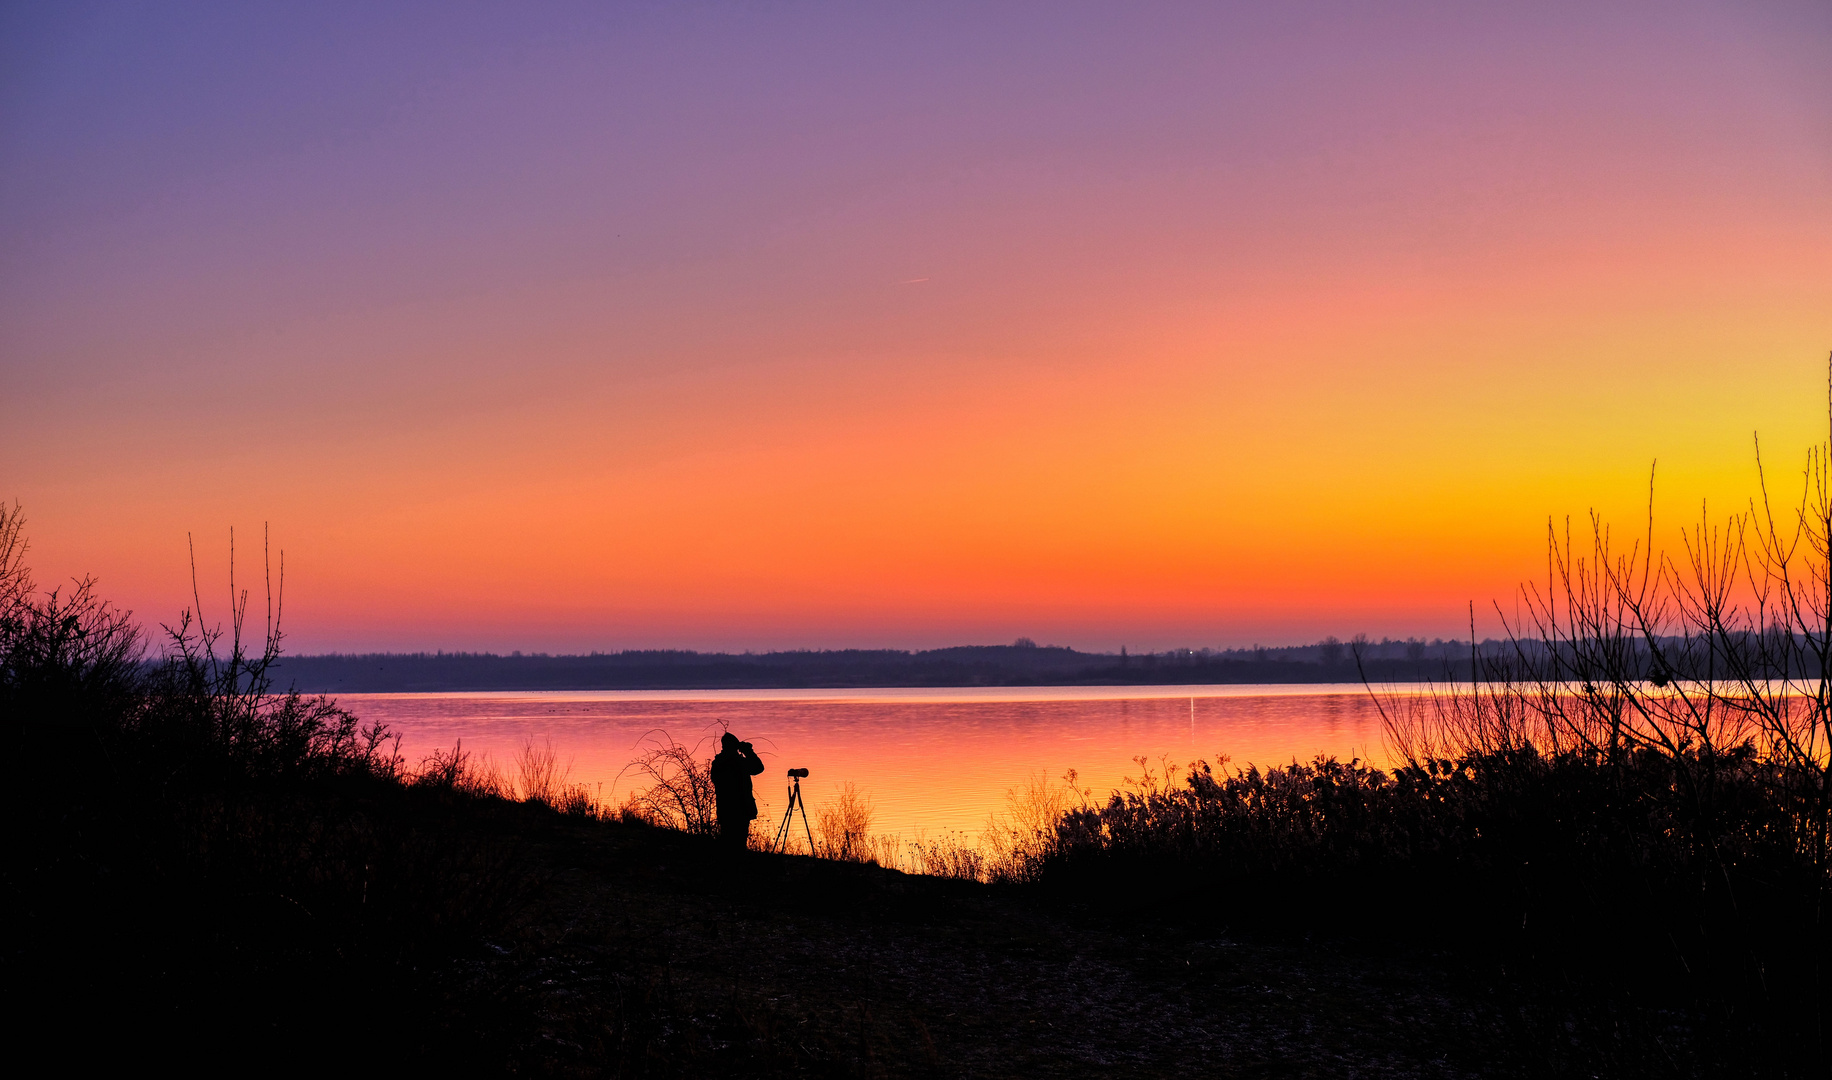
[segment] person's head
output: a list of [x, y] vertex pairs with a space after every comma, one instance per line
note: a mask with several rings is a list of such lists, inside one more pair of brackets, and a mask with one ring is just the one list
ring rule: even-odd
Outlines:
[[722, 735], [721, 743], [722, 749], [727, 751], [736, 750], [740, 745], [740, 740], [734, 735], [728, 731]]

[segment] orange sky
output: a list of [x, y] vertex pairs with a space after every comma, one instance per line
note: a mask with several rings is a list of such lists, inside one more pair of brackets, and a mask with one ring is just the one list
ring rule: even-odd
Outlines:
[[416, 50], [407, 27], [220, 25], [159, 30], [27, 25], [34, 63], [1, 86], [0, 326], [10, 392], [0, 442], [0, 494], [25, 503], [41, 579], [85, 572], [148, 619], [170, 618], [189, 595], [184, 536], [197, 534], [206, 588], [221, 593], [228, 526], [250, 547], [264, 521], [287, 554], [289, 623], [295, 650], [911, 647], [1029, 637], [1084, 648], [1216, 646], [1353, 634], [1443, 636], [1542, 566], [1545, 520], [1594, 507], [1638, 529], [1652, 460], [1668, 536], [1707, 498], [1728, 509], [1753, 491], [1752, 432], [1784, 478], [1826, 433], [1825, 366], [1832, 336], [1832, 22], [1805, 5], [1759, 20], [1704, 6], [1655, 27], [1633, 13], [1407, 10], [1371, 27], [1170, 10], [1117, 28], [1112, 13], [1077, 9], [1041, 36], [960, 9], [917, 30], [860, 14], [801, 27], [755, 15], [506, 30], [481, 17]]

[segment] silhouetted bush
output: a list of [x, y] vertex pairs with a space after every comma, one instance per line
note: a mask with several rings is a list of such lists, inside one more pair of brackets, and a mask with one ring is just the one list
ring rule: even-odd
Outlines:
[[[1205, 917], [1296, 930], [1360, 926], [1466, 950], [1538, 988], [1578, 986], [1564, 1007], [1625, 994], [1643, 1016], [1667, 1008], [1687, 1017], [1690, 1070], [1820, 1076], [1832, 1053], [1827, 1037], [1828, 900], [1832, 898], [1832, 495], [1828, 483], [1828, 443], [1808, 453], [1796, 512], [1777, 514], [1764, 498], [1725, 522], [1688, 529], [1681, 558], [1658, 554], [1651, 534], [1624, 555], [1612, 551], [1609, 530], [1593, 516], [1591, 553], [1577, 555], [1568, 533], [1550, 532], [1549, 581], [1523, 589], [1503, 650], [1471, 653], [1472, 681], [1427, 692], [1376, 693], [1397, 767], [1391, 773], [1330, 759], [1244, 773], [1195, 764], [1181, 779], [1150, 771], [1102, 804], [1072, 808], [1042, 833], [1025, 875], [1048, 886], [1142, 906], [1180, 905]], [[1647, 1044], [1671, 1051], [1672, 1032]]]
[[717, 798], [710, 771], [710, 756], [701, 761], [697, 748], [675, 742], [667, 733], [657, 730], [644, 737], [653, 744], [623, 770], [648, 786], [629, 795], [616, 812], [622, 820], [684, 831], [694, 835], [711, 837], [718, 835]]
[[[17, 1021], [66, 1047], [68, 1066], [99, 1065], [112, 1054], [142, 1062], [174, 1056], [219, 1068], [285, 1053], [289, 1067], [349, 1061], [352, 1055], [434, 1061], [461, 1050], [441, 1013], [441, 969], [458, 948], [505, 924], [531, 887], [508, 836], [487, 819], [488, 801], [432, 784], [409, 786], [392, 736], [323, 698], [276, 691], [268, 677], [281, 646], [279, 590], [257, 639], [247, 635], [247, 593], [235, 594], [228, 631], [204, 630], [193, 609], [168, 629], [162, 654], [148, 660], [145, 638], [130, 616], [99, 599], [89, 579], [66, 591], [38, 592], [26, 565], [22, 515], [16, 506], [0, 508], [0, 726], [21, 764], [8, 778], [15, 793], [4, 888], [19, 921], [7, 947], [9, 977], [20, 994]], [[397, 1019], [385, 1025], [355, 1014], [336, 1021], [334, 1038], [325, 1038], [326, 1008], [346, 1010], [377, 995], [388, 997]]]

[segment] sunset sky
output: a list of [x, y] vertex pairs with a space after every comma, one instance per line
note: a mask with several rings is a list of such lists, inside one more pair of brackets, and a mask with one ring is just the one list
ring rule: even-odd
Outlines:
[[286, 554], [289, 648], [328, 650], [916, 647], [1031, 638], [1090, 649], [1242, 645], [1351, 635], [1466, 635], [1467, 613], [1543, 569], [1546, 520], [1592, 509], [1638, 531], [1655, 459], [1660, 536], [1754, 492], [1753, 433], [1775, 478], [1794, 491], [1805, 448], [1826, 438], [1826, 361], [1832, 346], [1832, 4], [1642, 4], [588, 4], [6, 5], [0, 16], [0, 495], [24, 503], [41, 584], [84, 573], [152, 624], [190, 603], [186, 533], [196, 536], [207, 617], [222, 617], [229, 527], [250, 580], [263, 522]]

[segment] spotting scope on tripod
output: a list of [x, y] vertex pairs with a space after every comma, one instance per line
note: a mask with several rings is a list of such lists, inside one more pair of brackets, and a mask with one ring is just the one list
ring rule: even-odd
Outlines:
[[780, 852], [786, 847], [786, 841], [791, 829], [792, 818], [799, 807], [810, 848], [810, 854], [815, 854], [815, 848], [800, 787], [800, 780], [808, 776], [810, 771], [808, 768], [788, 769], [789, 786], [788, 804], [774, 843], [774, 849]]

